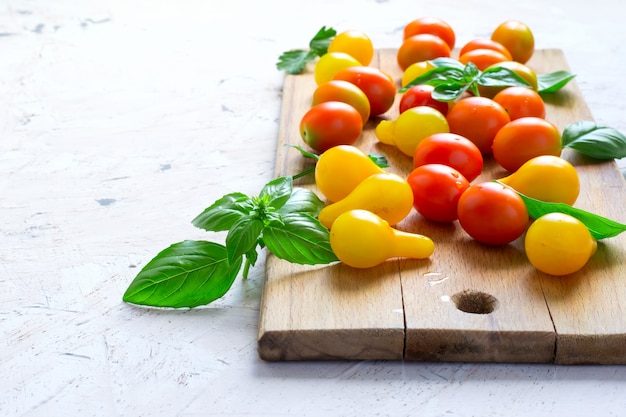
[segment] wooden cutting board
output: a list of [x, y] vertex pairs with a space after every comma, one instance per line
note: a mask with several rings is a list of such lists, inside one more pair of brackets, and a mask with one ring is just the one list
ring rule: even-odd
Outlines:
[[[427, 260], [392, 259], [375, 268], [363, 270], [350, 268], [340, 263], [315, 267], [291, 264], [268, 254], [259, 321], [258, 351], [261, 358], [268, 361], [291, 360], [369, 359], [388, 360], [489, 362], [529, 362], [571, 364], [626, 364], [626, 233], [600, 242], [597, 252], [582, 270], [570, 276], [557, 278], [536, 271], [527, 260], [523, 250], [523, 237], [505, 247], [489, 247], [475, 242], [464, 233], [457, 222], [447, 225], [429, 223], [414, 211], [397, 228], [427, 235], [435, 241], [435, 253]], [[564, 151], [563, 156], [575, 165], [581, 178], [581, 193], [576, 206], [620, 222], [626, 223], [626, 188], [623, 176], [614, 162], [596, 162], [570, 151]], [[312, 162], [284, 144], [304, 145], [298, 131], [299, 121], [310, 105], [315, 85], [310, 68], [307, 74], [286, 75], [276, 161], [276, 176], [292, 175], [312, 166]], [[562, 129], [568, 124], [583, 120], [592, 120], [592, 116], [575, 82], [570, 82], [565, 88], [547, 99], [547, 118]], [[377, 120], [371, 120], [356, 145], [366, 152], [387, 155], [391, 166], [386, 170], [405, 176], [412, 170], [412, 160], [393, 147], [379, 143], [373, 134]], [[569, 68], [561, 50], [537, 50], [528, 65], [539, 73]], [[395, 61], [395, 50], [378, 50], [372, 66], [378, 66], [399, 81], [402, 74]], [[475, 181], [504, 177], [506, 173], [488, 158], [483, 175]], [[316, 191], [313, 175], [297, 180], [295, 185]], [[397, 102], [384, 118], [393, 119], [397, 114]]]

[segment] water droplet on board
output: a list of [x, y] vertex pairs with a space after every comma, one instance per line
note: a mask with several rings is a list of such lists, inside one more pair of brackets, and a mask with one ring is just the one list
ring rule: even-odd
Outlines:
[[426, 272], [428, 273], [424, 273], [424, 275], [428, 280], [428, 284], [431, 286], [437, 285], [442, 283], [449, 279], [449, 276], [436, 272]]

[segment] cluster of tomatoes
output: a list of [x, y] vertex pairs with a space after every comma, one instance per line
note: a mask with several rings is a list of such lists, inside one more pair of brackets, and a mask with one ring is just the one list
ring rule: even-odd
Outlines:
[[[496, 66], [508, 68], [526, 81], [530, 87], [479, 87], [480, 96], [467, 93], [452, 102], [436, 101], [432, 95], [434, 87], [426, 84], [412, 86], [403, 93], [398, 104], [399, 116], [393, 120], [379, 120], [375, 130], [376, 138], [383, 143], [395, 146], [413, 160], [413, 169], [405, 180], [412, 190], [414, 208], [424, 217], [435, 222], [457, 222], [473, 239], [489, 245], [502, 245], [512, 242], [527, 232], [525, 247], [531, 263], [544, 272], [560, 275], [576, 272], [595, 251], [595, 242], [584, 225], [575, 219], [557, 213], [546, 219], [538, 219], [531, 224], [526, 206], [519, 193], [545, 201], [573, 204], [579, 193], [579, 184], [576, 170], [560, 156], [562, 148], [560, 130], [546, 118], [545, 105], [537, 90], [537, 75], [526, 63], [534, 53], [534, 38], [529, 28], [521, 22], [509, 21], [497, 26], [489, 39], [473, 39], [459, 49], [458, 60], [461, 64], [473, 63], [480, 71]], [[321, 153], [340, 145], [353, 145], [359, 138], [367, 121], [390, 110], [396, 101], [398, 88], [394, 79], [379, 69], [369, 66], [374, 53], [371, 40], [361, 31], [347, 31], [337, 35], [331, 42], [327, 53], [320, 58], [315, 67], [316, 88], [312, 105], [300, 121], [300, 133], [306, 144]], [[433, 69], [432, 60], [453, 55], [456, 39], [454, 30], [440, 18], [424, 17], [405, 25], [403, 41], [397, 52], [397, 62], [403, 74], [400, 84], [405, 87], [415, 78]], [[555, 222], [564, 234], [569, 230], [587, 244], [567, 260], [554, 256], [542, 246], [553, 229], [545, 226], [545, 222]], [[491, 158], [511, 174], [498, 181], [476, 181], [482, 173], [485, 156]]]

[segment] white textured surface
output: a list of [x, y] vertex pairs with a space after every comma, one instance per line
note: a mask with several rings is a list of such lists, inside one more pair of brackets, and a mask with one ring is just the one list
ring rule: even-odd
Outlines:
[[256, 354], [258, 310], [264, 266], [260, 261], [245, 282], [239, 280], [225, 297], [209, 307], [191, 311], [155, 311], [122, 304], [121, 295], [140, 268], [165, 246], [182, 239], [216, 238], [194, 228], [189, 221], [221, 195], [237, 190], [254, 195], [273, 176], [282, 76], [274, 67], [277, 56], [286, 49], [304, 46], [321, 25], [365, 30], [379, 47], [398, 47], [402, 25], [422, 14], [442, 17], [455, 27], [459, 45], [474, 37], [485, 36], [501, 21], [513, 17], [527, 22], [535, 32], [538, 48], [563, 48], [596, 121], [625, 131], [626, 85], [623, 81], [626, 50], [620, 1], [444, 1], [270, 1], [132, 0], [88, 1], [4, 0], [0, 6], [0, 306], [1, 416], [311, 416], [326, 415], [435, 416], [622, 415], [626, 407], [626, 368], [381, 362], [263, 363]]

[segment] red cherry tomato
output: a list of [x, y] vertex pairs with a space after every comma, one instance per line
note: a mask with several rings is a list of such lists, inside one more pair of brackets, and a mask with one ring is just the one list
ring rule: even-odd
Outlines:
[[457, 170], [470, 182], [477, 178], [482, 172], [484, 161], [481, 153], [477, 146], [468, 139], [459, 135], [451, 133], [437, 133], [424, 138], [418, 145], [413, 158], [414, 168], [428, 164], [441, 164], [449, 166]]
[[344, 80], [352, 83], [361, 89], [365, 94], [370, 102], [370, 116], [377, 116], [382, 114], [389, 110], [394, 103], [397, 90], [392, 78], [387, 74], [379, 69], [373, 67], [363, 66], [353, 66], [338, 71], [333, 78], [335, 80]]
[[502, 245], [510, 243], [523, 235], [529, 224], [528, 213], [524, 201], [512, 188], [499, 183], [490, 181], [472, 185], [463, 193], [458, 202], [458, 220], [464, 231], [474, 239], [482, 243], [490, 245]]
[[399, 112], [402, 113], [410, 108], [421, 106], [429, 106], [434, 108], [440, 112], [445, 116], [448, 111], [449, 103], [436, 100], [432, 97], [432, 93], [435, 87], [427, 84], [420, 84], [409, 88], [401, 97], [399, 104]]
[[476, 144], [476, 145], [484, 155], [492, 153], [492, 144], [495, 136], [502, 126], [510, 122], [510, 117], [503, 107], [491, 99], [484, 97], [475, 97], [471, 96], [462, 99], [455, 103], [449, 111], [446, 117], [450, 128], [450, 132], [458, 134], [467, 138]]
[[407, 181], [413, 190], [414, 200], [414, 207], [424, 218], [438, 222], [451, 222], [457, 219], [457, 205], [460, 197], [469, 186], [469, 182], [464, 178], [462, 174], [453, 168], [446, 165], [438, 164], [427, 164], [415, 168], [408, 176]]
[[328, 101], [316, 105], [310, 108], [305, 114], [301, 120], [300, 125], [300, 134], [305, 143], [318, 152], [323, 152], [332, 147], [339, 145], [352, 145], [361, 136], [363, 124], [360, 113], [352, 106], [343, 102], [333, 101]]

